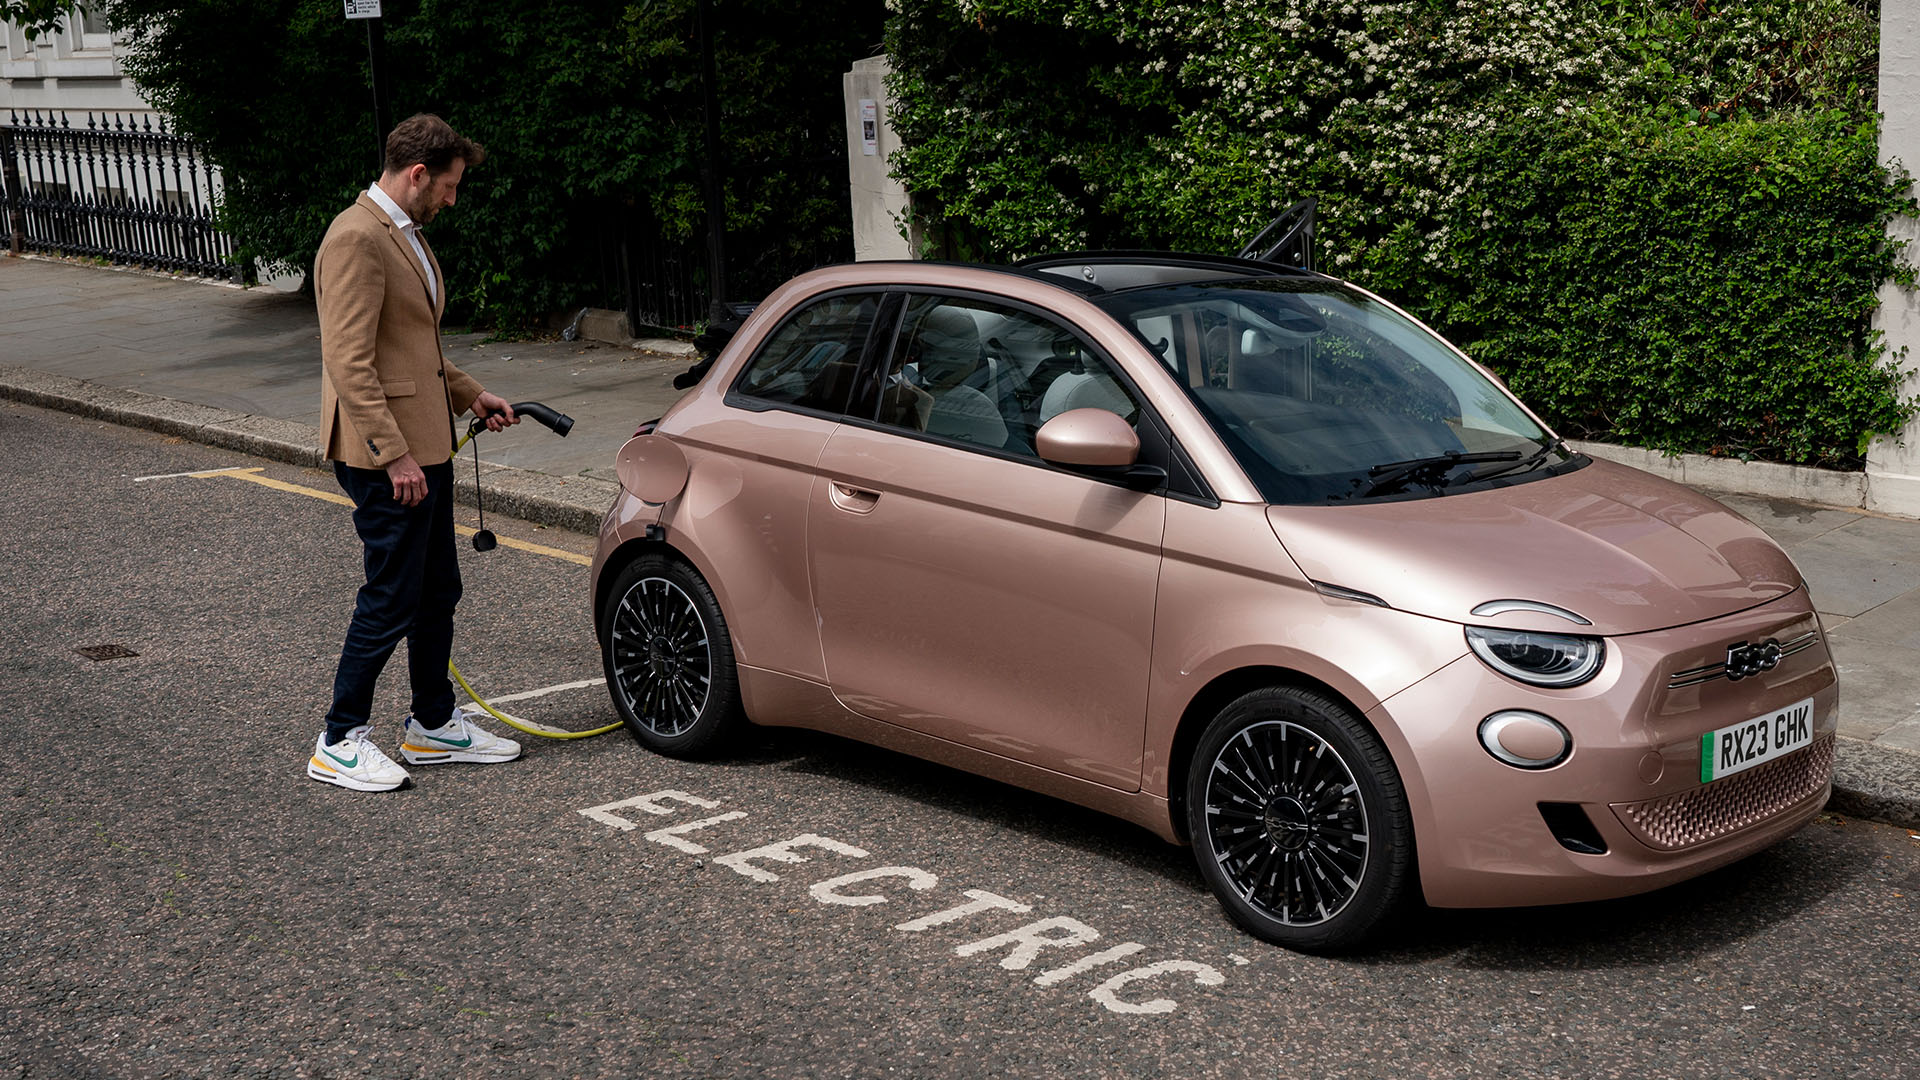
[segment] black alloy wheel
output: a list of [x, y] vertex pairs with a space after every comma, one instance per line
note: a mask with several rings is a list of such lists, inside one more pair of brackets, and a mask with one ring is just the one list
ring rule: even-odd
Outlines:
[[618, 714], [639, 742], [658, 752], [682, 758], [711, 753], [742, 718], [730, 637], [717, 602], [705, 581], [686, 563], [661, 554], [647, 554], [623, 568], [609, 591], [600, 621], [603, 661], [610, 694]]
[[1361, 943], [1404, 898], [1412, 865], [1413, 831], [1402, 784], [1380, 739], [1340, 702], [1301, 687], [1273, 687], [1247, 693], [1224, 708], [1202, 735], [1187, 773], [1187, 820], [1198, 865], [1216, 896], [1237, 925], [1266, 940], [1305, 951], [1338, 951]]

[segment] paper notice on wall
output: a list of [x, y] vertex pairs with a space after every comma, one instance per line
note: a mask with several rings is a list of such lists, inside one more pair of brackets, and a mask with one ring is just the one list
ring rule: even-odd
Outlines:
[[862, 144], [862, 154], [868, 156], [877, 155], [877, 102], [873, 99], [861, 99], [859, 103]]

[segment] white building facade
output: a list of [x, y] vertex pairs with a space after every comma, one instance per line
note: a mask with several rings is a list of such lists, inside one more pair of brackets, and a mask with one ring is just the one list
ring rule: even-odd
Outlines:
[[213, 212], [221, 186], [219, 172], [192, 141], [170, 131], [165, 117], [144, 100], [121, 64], [122, 47], [97, 8], [75, 5], [58, 29], [32, 35], [16, 24], [0, 24], [0, 165], [4, 166], [5, 211], [0, 230], [8, 249], [92, 258], [168, 272], [229, 281], [246, 278], [247, 270], [235, 260], [233, 240], [215, 230]]
[[118, 46], [102, 14], [76, 4], [61, 29], [47, 35], [31, 36], [15, 23], [0, 24], [0, 123], [10, 111], [36, 110], [65, 115], [69, 121], [84, 120], [87, 114], [157, 115], [120, 67]]
[[[1881, 160], [1903, 166], [1911, 174], [1920, 175], [1920, 6], [1909, 0], [1882, 0], [1878, 106], [1883, 118], [1880, 138]], [[1920, 518], [1920, 418], [1916, 418], [1899, 437], [1878, 439], [1867, 454], [1867, 507], [1885, 512]], [[1881, 288], [1874, 323], [1902, 369], [1909, 374], [1902, 396], [1920, 394], [1920, 296], [1890, 281]], [[1920, 260], [1920, 221], [1904, 216], [1889, 223], [1889, 235], [1908, 244], [1908, 260]]]

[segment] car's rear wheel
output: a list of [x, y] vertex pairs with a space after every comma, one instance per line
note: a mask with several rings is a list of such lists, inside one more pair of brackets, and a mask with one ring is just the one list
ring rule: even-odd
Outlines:
[[657, 553], [641, 556], [621, 570], [607, 596], [600, 623], [601, 646], [607, 682], [616, 711], [638, 741], [657, 752], [681, 758], [712, 754], [743, 720], [730, 636], [716, 598], [701, 576], [681, 560]]
[[1187, 777], [1187, 820], [1200, 871], [1229, 915], [1241, 927], [1266, 940], [1305, 951], [1334, 951], [1359, 945], [1405, 898], [1412, 864], [1413, 831], [1403, 787], [1383, 744], [1345, 705], [1323, 694], [1297, 687], [1269, 687], [1247, 693], [1224, 708], [1201, 735]]

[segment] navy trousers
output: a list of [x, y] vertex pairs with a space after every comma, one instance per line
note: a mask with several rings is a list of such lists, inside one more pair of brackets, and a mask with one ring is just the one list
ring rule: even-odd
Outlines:
[[392, 485], [385, 470], [361, 469], [334, 462], [337, 481], [355, 505], [352, 520], [364, 547], [365, 583], [360, 589], [337, 669], [332, 705], [326, 717], [327, 743], [337, 742], [355, 727], [369, 723], [375, 683], [401, 639], [407, 640], [413, 716], [428, 728], [442, 726], [452, 714], [456, 699], [448, 675], [455, 607], [462, 594], [453, 523], [451, 461], [423, 467], [429, 493], [416, 507], [406, 507], [394, 499]]

